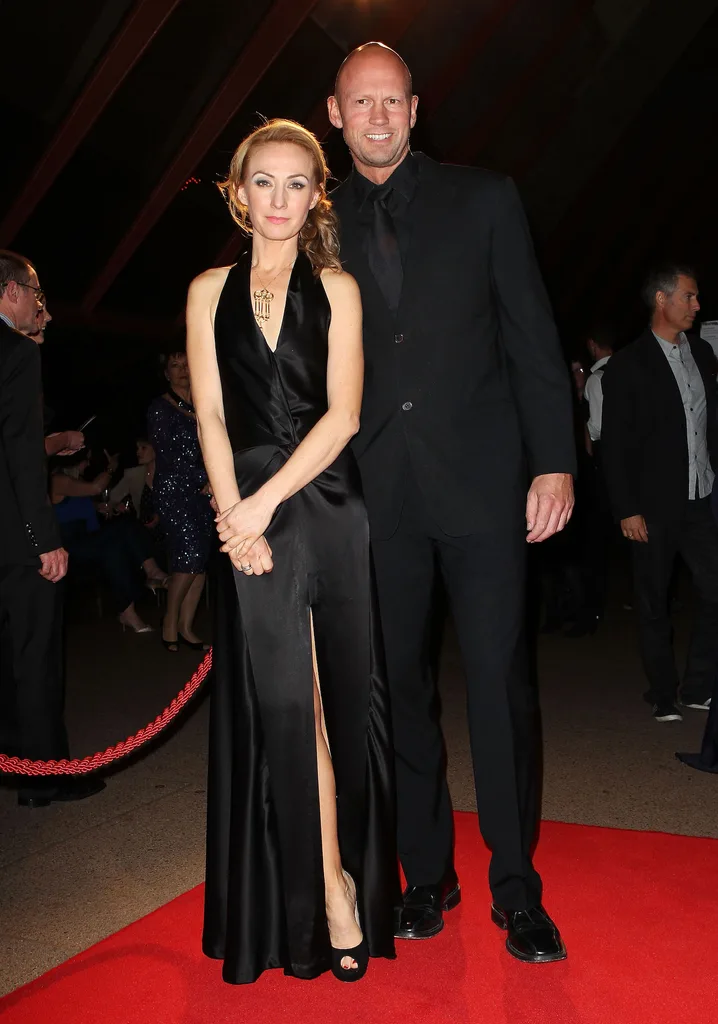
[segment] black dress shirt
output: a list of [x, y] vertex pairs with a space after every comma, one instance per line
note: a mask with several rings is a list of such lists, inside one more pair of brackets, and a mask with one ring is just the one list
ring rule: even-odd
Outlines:
[[406, 157], [395, 169], [383, 185], [377, 186], [354, 168], [352, 175], [352, 186], [360, 225], [363, 232], [368, 232], [373, 225], [371, 195], [375, 189], [391, 186], [392, 190], [386, 204], [395, 226], [399, 243], [402, 265], [406, 266], [407, 257], [411, 239], [411, 204], [419, 185], [421, 170], [420, 165], [413, 153], [409, 153]]

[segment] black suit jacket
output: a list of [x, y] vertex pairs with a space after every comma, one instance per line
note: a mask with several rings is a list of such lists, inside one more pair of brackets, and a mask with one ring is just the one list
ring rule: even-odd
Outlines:
[[38, 555], [62, 546], [47, 491], [47, 479], [43, 432], [41, 368], [39, 350], [35, 343], [0, 320], [0, 565], [38, 564]]
[[364, 314], [365, 385], [360, 431], [354, 442], [374, 537], [389, 537], [397, 526], [403, 500], [405, 475], [410, 464], [435, 520], [448, 535], [465, 535], [511, 518], [520, 523], [525, 505], [527, 460], [530, 473], [576, 472], [569, 383], [549, 303], [541, 279], [520, 200], [511, 179], [489, 171], [439, 164], [419, 153], [420, 179], [410, 210], [412, 237], [404, 272], [401, 300], [395, 316], [390, 310], [369, 268], [350, 177], [331, 194], [340, 221], [342, 262], [360, 285]]
[[[688, 450], [685, 414], [679, 388], [665, 354], [649, 328], [634, 342], [616, 353], [606, 366], [603, 378], [603, 407], [601, 437], [601, 458], [613, 511], [617, 521], [636, 515], [657, 523], [669, 523], [679, 520], [685, 512], [688, 501]], [[718, 452], [718, 427], [716, 423], [716, 361], [710, 345], [699, 337], [689, 338], [691, 351], [701, 374], [705, 388], [707, 405], [707, 441], [714, 471]]]

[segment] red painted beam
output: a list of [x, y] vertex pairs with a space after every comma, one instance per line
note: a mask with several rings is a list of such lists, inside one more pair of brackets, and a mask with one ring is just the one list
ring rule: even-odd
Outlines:
[[230, 120], [252, 91], [315, 6], [318, 0], [276, 0], [245, 47], [192, 131], [155, 188], [135, 220], [90, 288], [82, 304], [86, 310], [94, 309], [127, 263], [170, 204], [181, 186]]
[[0, 225], [0, 247], [7, 246], [17, 234], [70, 159], [121, 84], [159, 32], [181, 0], [138, 0], [90, 79], [81, 92], [71, 110]]
[[501, 127], [557, 53], [566, 46], [573, 35], [581, 25], [586, 15], [593, 5], [593, 0], [578, 0], [575, 6], [563, 20], [558, 29], [541, 49], [520, 75], [511, 82], [487, 116], [482, 114], [481, 118], [472, 126], [462, 132], [462, 139], [451, 155], [452, 162], [463, 163], [471, 162], [485, 147], [496, 132]]
[[51, 310], [53, 317], [53, 323], [59, 326], [90, 330], [115, 335], [146, 338], [148, 340], [165, 342], [175, 338], [181, 338], [181, 331], [176, 323], [165, 317], [157, 318], [133, 314], [110, 312], [99, 310], [89, 313], [77, 305], [51, 301]]

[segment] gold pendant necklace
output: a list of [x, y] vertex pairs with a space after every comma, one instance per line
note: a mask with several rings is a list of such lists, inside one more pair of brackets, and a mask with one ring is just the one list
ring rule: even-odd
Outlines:
[[[268, 286], [264, 284], [255, 266], [254, 271], [259, 282], [262, 287], [253, 291], [253, 312], [257, 323], [260, 329], [264, 332], [266, 322], [270, 319], [271, 313], [271, 303], [274, 298], [274, 294], [270, 291]], [[282, 268], [268, 283], [270, 287], [278, 277], [285, 271], [293, 267], [296, 257], [289, 265]]]

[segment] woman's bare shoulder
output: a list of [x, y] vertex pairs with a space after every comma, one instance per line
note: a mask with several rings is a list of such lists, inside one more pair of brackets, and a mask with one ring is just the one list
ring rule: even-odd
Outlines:
[[355, 278], [347, 272], [342, 270], [338, 271], [325, 267], [321, 272], [321, 279], [330, 302], [334, 301], [345, 302], [353, 302], [360, 301], [360, 290]]
[[210, 300], [218, 296], [225, 284], [233, 265], [216, 268], [211, 268], [203, 272], [193, 279], [190, 285], [189, 291], [191, 297], [201, 300]]

